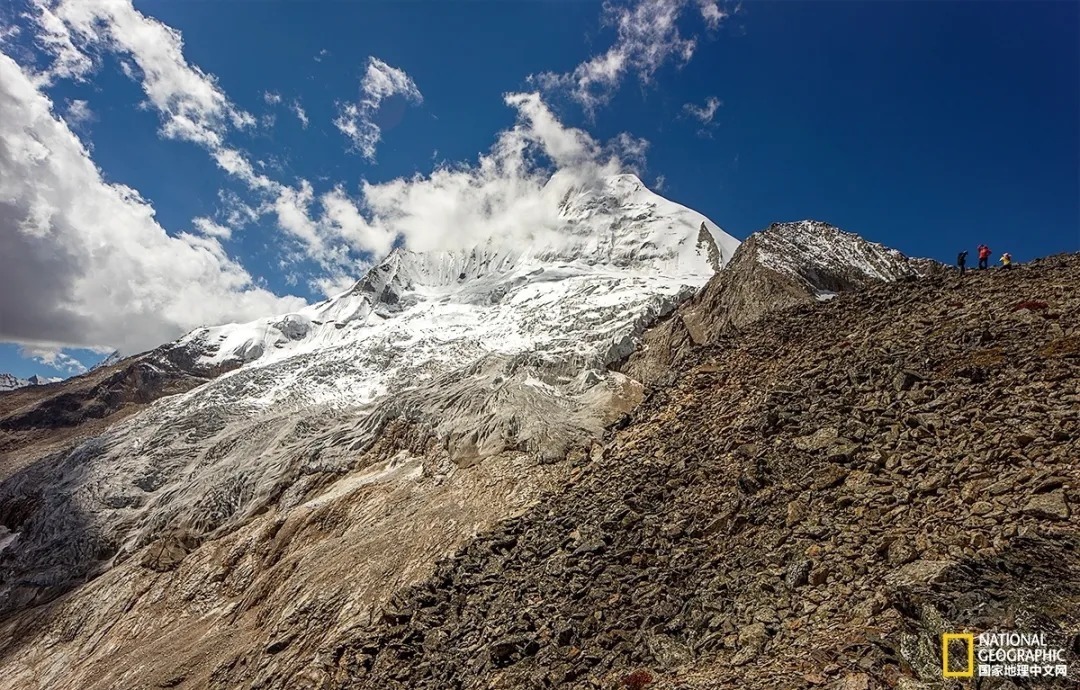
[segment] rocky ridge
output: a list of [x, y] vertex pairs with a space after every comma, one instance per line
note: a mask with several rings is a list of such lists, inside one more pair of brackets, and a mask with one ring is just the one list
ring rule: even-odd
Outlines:
[[[937, 277], [875, 286], [822, 303], [799, 305], [689, 353], [674, 382], [651, 395], [568, 490], [547, 496], [536, 508], [484, 535], [439, 564], [433, 577], [391, 599], [379, 622], [322, 646], [322, 688], [616, 688], [635, 670], [654, 681], [650, 688], [960, 688], [940, 676], [939, 633], [954, 630], [1037, 629], [1060, 635], [1072, 649], [1075, 675], [1080, 627], [1080, 467], [1080, 255], [1037, 260], [1014, 271]], [[1074, 679], [983, 682], [985, 688], [1074, 687]], [[232, 667], [215, 676], [218, 688], [245, 682], [245, 670]]]
[[789, 223], [775, 223], [764, 230], [753, 234], [736, 250], [725, 270], [714, 275], [704, 287], [661, 324], [646, 334], [640, 347], [631, 354], [619, 369], [641, 382], [669, 381], [674, 367], [696, 346], [713, 342], [721, 333], [748, 325], [770, 312], [801, 304], [834, 298], [839, 293], [862, 289], [877, 283], [908, 279], [936, 269], [936, 262], [909, 258], [899, 252], [823, 222], [807, 220]]
[[0, 482], [47, 453], [71, 451], [81, 442], [159, 399], [187, 391], [206, 382], [223, 371], [200, 367], [176, 348], [164, 347], [151, 352], [104, 364], [83, 375], [60, 382], [43, 382], [39, 385], [21, 387], [0, 393]]

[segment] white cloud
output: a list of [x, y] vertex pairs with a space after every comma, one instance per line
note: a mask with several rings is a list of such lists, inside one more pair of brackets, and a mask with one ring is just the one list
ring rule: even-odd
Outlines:
[[720, 7], [722, 3], [717, 0], [697, 0], [698, 9], [703, 19], [709, 28], [715, 30], [730, 14]]
[[161, 114], [163, 135], [168, 138], [194, 142], [212, 149], [222, 146], [224, 137], [229, 127], [245, 128], [255, 124], [255, 118], [231, 103], [212, 76], [187, 63], [183, 55], [183, 42], [180, 33], [164, 24], [137, 11], [128, 0], [32, 0], [38, 11], [39, 35], [56, 59], [49, 75], [54, 76], [80, 78], [93, 69], [93, 63], [82, 50], [108, 50], [120, 56], [129, 76], [139, 76], [148, 104]]
[[211, 151], [212, 157], [221, 169], [243, 181], [250, 188], [254, 190], [271, 191], [275, 190], [279, 185], [269, 178], [255, 171], [251, 163], [241, 151], [223, 146]]
[[360, 212], [358, 203], [349, 197], [340, 185], [320, 197], [320, 202], [323, 210], [322, 221], [332, 235], [346, 242], [349, 246], [381, 256], [389, 252], [392, 248], [396, 238], [393, 230], [384, 226], [369, 224]]
[[413, 81], [405, 71], [391, 66], [374, 57], [369, 57], [368, 65], [361, 83], [362, 104], [371, 108], [378, 108], [382, 101], [394, 95], [401, 95], [411, 102], [420, 103], [424, 100], [422, 95]]
[[302, 128], [306, 129], [309, 124], [309, 117], [299, 101], [300, 100], [294, 100], [291, 105], [291, 108], [301, 124]]
[[230, 227], [222, 225], [206, 217], [197, 217], [192, 220], [192, 225], [202, 234], [209, 237], [214, 237], [223, 240], [227, 240], [231, 239], [232, 231]]
[[253, 222], [259, 218], [259, 212], [240, 198], [236, 193], [230, 190], [219, 190], [218, 195], [219, 200], [222, 205], [221, 211], [228, 225], [233, 228], [241, 228]]
[[369, 160], [374, 160], [376, 148], [382, 134], [380, 126], [375, 123], [373, 119], [383, 101], [393, 96], [400, 96], [414, 104], [423, 103], [423, 96], [409, 75], [403, 70], [393, 67], [374, 57], [369, 57], [367, 68], [361, 82], [360, 92], [361, 96], [358, 103], [338, 104], [338, 115], [334, 120], [335, 125], [352, 143], [353, 147]]
[[662, 175], [657, 175], [654, 181], [653, 186], [656, 191], [660, 192], [664, 190], [666, 186], [666, 176]]
[[0, 54], [0, 168], [0, 228], [0, 256], [5, 256], [5, 270], [0, 272], [0, 340], [38, 347], [112, 347], [128, 353], [153, 347], [199, 325], [251, 319], [270, 313], [290, 311], [304, 304], [299, 298], [281, 298], [254, 286], [251, 276], [226, 254], [215, 238], [182, 234], [172, 238], [154, 219], [154, 211], [133, 188], [106, 182], [77, 137], [52, 111], [52, 104], [29, 75], [7, 56]]
[[310, 182], [301, 179], [295, 187], [282, 187], [271, 205], [278, 222], [303, 249], [303, 255], [318, 262], [326, 273], [311, 283], [318, 289], [332, 293], [346, 277], [355, 279], [359, 265], [380, 257], [398, 242], [416, 251], [466, 247], [496, 236], [516, 238], [523, 242], [556, 236], [561, 223], [558, 205], [569, 189], [593, 186], [605, 177], [643, 165], [648, 142], [624, 133], [603, 146], [583, 131], [562, 125], [537, 94], [508, 94], [504, 101], [519, 112], [516, 125], [498, 135], [492, 148], [473, 165], [438, 166], [432, 173], [378, 183], [363, 182], [357, 196], [351, 196], [340, 184], [327, 193], [317, 194]]
[[722, 104], [720, 100], [713, 96], [709, 96], [703, 105], [697, 105], [692, 103], [688, 103], [683, 106], [684, 111], [689, 115], [705, 125], [711, 123], [718, 109]]
[[2, 45], [9, 42], [9, 39], [16, 38], [21, 34], [21, 28], [13, 24], [9, 26], [0, 25], [0, 45]]
[[32, 0], [38, 11], [33, 17], [38, 28], [36, 34], [37, 41], [53, 59], [51, 67], [41, 74], [34, 75], [34, 82], [48, 86], [57, 79], [71, 79], [80, 80], [96, 68], [92, 59], [76, 46], [64, 21], [54, 13], [46, 3], [41, 0]]
[[317, 55], [312, 58], [317, 62], [322, 62], [323, 59], [329, 55], [329, 51], [326, 49], [321, 49]]
[[67, 105], [65, 119], [69, 125], [74, 126], [84, 124], [93, 120], [94, 115], [86, 100], [80, 100], [76, 99], [67, 101]]
[[276, 212], [279, 226], [301, 242], [307, 247], [309, 254], [317, 256], [324, 251], [324, 244], [315, 223], [309, 216], [309, 208], [314, 198], [314, 190], [308, 181], [302, 180], [299, 189], [288, 187], [282, 187], [273, 203], [273, 207]]
[[[589, 59], [567, 74], [547, 72], [531, 77], [544, 89], [566, 91], [592, 115], [598, 108], [607, 104], [626, 76], [634, 73], [643, 84], [649, 84], [658, 69], [670, 61], [680, 65], [690, 61], [696, 46], [696, 38], [683, 38], [677, 23], [687, 0], [638, 0], [630, 6], [606, 4], [604, 22], [616, 28], [617, 34], [614, 44], [604, 52]], [[714, 18], [717, 26], [720, 20], [706, 5], [711, 4], [703, 1], [698, 5], [709, 26], [714, 26], [710, 17]]]
[[369, 225], [382, 231], [387, 236], [401, 237], [408, 248], [419, 251], [468, 246], [496, 236], [524, 241], [553, 235], [561, 225], [558, 205], [569, 189], [591, 187], [607, 176], [628, 170], [620, 151], [638, 155], [644, 151], [644, 141], [625, 136], [603, 147], [583, 131], [561, 124], [537, 94], [509, 94], [504, 100], [518, 111], [518, 120], [513, 127], [499, 135], [491, 150], [471, 166], [440, 167], [428, 176], [402, 178], [381, 184], [364, 184], [362, 197], [369, 214]]
[[[64, 372], [70, 375], [75, 375], [87, 372], [87, 367], [75, 358], [56, 347], [36, 346], [20, 347], [20, 356], [32, 359], [53, 369]], [[61, 379], [50, 379], [51, 383]]]
[[282, 96], [278, 92], [265, 91], [263, 94], [263, 98], [265, 102], [269, 105], [276, 105], [282, 103]]

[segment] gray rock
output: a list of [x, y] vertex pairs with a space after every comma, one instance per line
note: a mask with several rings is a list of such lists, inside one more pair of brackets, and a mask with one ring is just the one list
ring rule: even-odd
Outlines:
[[1070, 515], [1070, 510], [1063, 492], [1052, 492], [1033, 496], [1023, 508], [1023, 512], [1034, 517], [1055, 520], [1067, 520]]

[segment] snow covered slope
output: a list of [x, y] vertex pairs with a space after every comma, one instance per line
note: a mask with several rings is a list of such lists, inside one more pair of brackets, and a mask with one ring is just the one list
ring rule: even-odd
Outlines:
[[0, 373], [0, 391], [4, 391], [16, 389], [31, 384], [28, 380], [18, 378], [10, 374], [4, 373]]
[[448, 460], [462, 468], [499, 452], [524, 452], [543, 459], [561, 458], [572, 445], [586, 442], [641, 395], [640, 385], [607, 367], [630, 352], [643, 330], [704, 284], [732, 256], [739, 243], [701, 215], [651, 193], [634, 176], [616, 176], [596, 188], [570, 191], [559, 206], [559, 227], [539, 229], [531, 242], [515, 244], [494, 239], [474, 248], [420, 254], [397, 249], [346, 292], [297, 312], [253, 322], [198, 329], [160, 352], [207, 369], [233, 369], [193, 391], [161, 400], [63, 457], [28, 470], [0, 486], [0, 506], [30, 491], [40, 496], [33, 514], [10, 530], [19, 535], [4, 548], [0, 574], [0, 609], [18, 607], [41, 594], [29, 581], [54, 587], [123, 560], [129, 553], [177, 531], [193, 541], [228, 533], [245, 520], [269, 510], [287, 511], [314, 499], [357, 470], [356, 459], [392, 421], [414, 428], [416, 448], [432, 441], [445, 449]]

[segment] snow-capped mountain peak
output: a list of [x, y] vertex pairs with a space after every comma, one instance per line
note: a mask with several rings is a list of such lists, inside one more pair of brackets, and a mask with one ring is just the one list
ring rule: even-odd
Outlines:
[[349, 290], [298, 312], [252, 322], [199, 329], [181, 339], [179, 344], [196, 352], [203, 367], [234, 366], [261, 359], [280, 359], [301, 351], [355, 342], [382, 330], [379, 325], [425, 303], [469, 305], [468, 311], [488, 324], [495, 350], [527, 348], [531, 337], [518, 338], [520, 304], [515, 306], [513, 295], [522, 300], [539, 285], [565, 282], [568, 286], [604, 276], [613, 284], [630, 279], [638, 284], [665, 284], [676, 293], [701, 285], [731, 258], [739, 243], [701, 215], [649, 191], [634, 175], [617, 175], [595, 188], [569, 190], [559, 207], [559, 226], [539, 229], [527, 244], [515, 238], [493, 238], [471, 247], [423, 252], [397, 248]]

